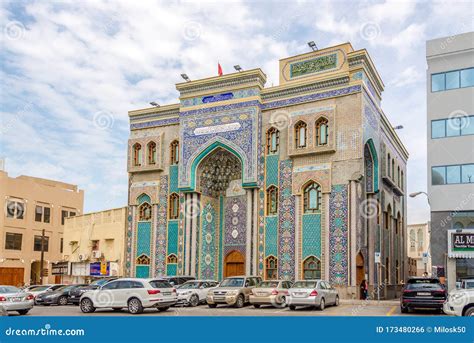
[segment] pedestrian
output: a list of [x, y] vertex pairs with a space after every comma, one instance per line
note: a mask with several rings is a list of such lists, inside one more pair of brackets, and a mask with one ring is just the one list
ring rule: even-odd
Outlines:
[[360, 296], [361, 300], [366, 300], [368, 296], [368, 285], [365, 279], [363, 279], [360, 285]]

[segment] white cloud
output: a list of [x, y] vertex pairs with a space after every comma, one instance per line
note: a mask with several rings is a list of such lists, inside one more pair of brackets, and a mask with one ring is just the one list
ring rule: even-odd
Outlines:
[[399, 73], [397, 73], [393, 79], [389, 81], [388, 85], [391, 86], [397, 87], [401, 87], [416, 83], [423, 81], [424, 74], [414, 66], [409, 66]]

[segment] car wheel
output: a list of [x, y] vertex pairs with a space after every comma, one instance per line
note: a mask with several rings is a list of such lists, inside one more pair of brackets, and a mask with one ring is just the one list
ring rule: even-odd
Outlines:
[[321, 298], [320, 305], [318, 307], [319, 310], [322, 311], [325, 309], [325, 302], [324, 298]]
[[95, 310], [95, 306], [94, 308], [93, 303], [89, 298], [85, 298], [81, 300], [80, 304], [80, 308], [83, 313], [93, 313]]
[[236, 308], [242, 308], [244, 305], [245, 300], [243, 295], [241, 293], [237, 298], [235, 305]]
[[199, 297], [195, 294], [194, 294], [190, 297], [189, 304], [191, 307], [195, 307], [199, 305]]
[[289, 309], [293, 311], [296, 310], [296, 306], [295, 305], [291, 305], [290, 304]]
[[68, 304], [68, 300], [66, 296], [61, 296], [58, 300], [58, 305], [64, 306]]
[[282, 296], [281, 299], [281, 304], [279, 304], [283, 307], [286, 307], [287, 305], [286, 301], [286, 297], [284, 296]]
[[25, 315], [30, 311], [27, 309], [23, 309], [25, 310], [18, 310], [17, 312], [21, 315]]
[[260, 304], [254, 304], [254, 308], [258, 309], [259, 307], [260, 309]]
[[118, 312], [122, 310], [122, 308], [119, 308], [115, 307], [114, 306], [113, 311]]
[[408, 313], [409, 312], [407, 307], [402, 306], [400, 307], [401, 313]]
[[130, 314], [139, 314], [143, 312], [143, 308], [142, 304], [140, 300], [136, 298], [133, 298], [128, 301], [128, 310]]
[[339, 296], [336, 296], [335, 302], [335, 306], [339, 306], [340, 302]]
[[162, 307], [158, 308], [158, 311], [163, 312], [167, 311], [170, 307]]
[[216, 308], [217, 306], [217, 304], [208, 304], [209, 308]]
[[471, 307], [465, 311], [464, 316], [474, 316], [474, 307]]

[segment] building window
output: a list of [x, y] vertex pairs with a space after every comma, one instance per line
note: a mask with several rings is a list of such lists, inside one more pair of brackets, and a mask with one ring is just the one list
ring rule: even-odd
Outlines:
[[270, 154], [277, 153], [279, 148], [279, 130], [273, 127], [272, 126], [267, 132], [267, 154]]
[[137, 143], [133, 145], [133, 165], [136, 166], [141, 166], [142, 156], [142, 152], [141, 145], [138, 143]]
[[60, 253], [63, 253], [64, 242], [64, 238], [60, 238]]
[[16, 233], [10, 233], [6, 232], [5, 249], [8, 250], [21, 250], [22, 244], [22, 234]]
[[[42, 236], [39, 236], [35, 235], [34, 238], [34, 251], [41, 251], [41, 246]], [[43, 250], [44, 252], [48, 252], [49, 244], [49, 238], [50, 237], [44, 236]]]
[[267, 188], [267, 215], [276, 215], [278, 211], [278, 188], [273, 185]]
[[156, 162], [156, 143], [154, 142], [150, 142], [147, 147], [148, 153], [148, 164], [150, 165], [154, 165]]
[[142, 221], [147, 221], [151, 220], [152, 214], [152, 209], [150, 204], [146, 202], [139, 206], [139, 220]]
[[391, 175], [391, 157], [389, 153], [387, 156], [387, 173], [390, 178]]
[[433, 120], [431, 123], [431, 136], [433, 139], [438, 138], [452, 137], [470, 135], [474, 135], [474, 116], [461, 116], [438, 120]]
[[396, 176], [395, 173], [395, 159], [392, 159], [392, 167], [391, 176], [394, 181]]
[[19, 219], [23, 219], [24, 217], [24, 203], [20, 201], [9, 200], [7, 203], [6, 207], [7, 217], [10, 218]]
[[412, 230], [410, 230], [410, 250], [415, 251], [416, 245], [416, 237], [415, 232], [412, 228]]
[[316, 145], [324, 145], [328, 144], [328, 123], [327, 119], [323, 118], [320, 118], [316, 123]]
[[320, 185], [315, 182], [311, 182], [304, 190], [304, 212], [307, 213], [311, 213], [319, 211], [321, 208], [321, 190]]
[[432, 167], [432, 185], [458, 184], [467, 184], [474, 183], [474, 164], [466, 164], [464, 165], [460, 165], [440, 166]]
[[65, 210], [62, 210], [61, 213], [61, 225], [64, 225], [65, 223], [65, 219], [69, 217], [74, 217], [76, 214], [76, 212], [69, 211]]
[[309, 256], [303, 263], [303, 275], [305, 280], [309, 280], [320, 279], [321, 277], [321, 262], [315, 257], [313, 256]]
[[38, 222], [50, 223], [51, 211], [51, 210], [49, 207], [37, 205], [35, 209], [35, 221]]
[[404, 173], [405, 172], [401, 171], [401, 175], [400, 184], [402, 191], [404, 188]]
[[177, 264], [178, 260], [176, 255], [174, 254], [170, 254], [167, 258], [167, 264]]
[[172, 142], [170, 146], [170, 161], [171, 165], [177, 165], [179, 162], [179, 142], [176, 140]]
[[474, 68], [466, 68], [468, 69], [457, 70], [434, 74], [431, 75], [431, 91], [434, 92], [474, 86]]
[[400, 187], [400, 168], [398, 165], [397, 170], [397, 183]]
[[179, 215], [179, 196], [177, 193], [173, 193], [170, 195], [169, 202], [169, 215], [170, 219], [178, 219]]
[[424, 243], [424, 236], [423, 231], [422, 229], [418, 229], [417, 235], [418, 247], [418, 251], [423, 251]]
[[150, 265], [150, 257], [144, 254], [143, 254], [136, 258], [136, 264], [139, 265]]
[[277, 258], [276, 258], [273, 256], [269, 256], [266, 260], [266, 270], [265, 268], [266, 276], [266, 280], [272, 280], [277, 279]]
[[301, 121], [299, 121], [295, 126], [295, 138], [296, 148], [302, 148], [306, 147], [307, 143], [306, 144], [307, 130], [307, 126], [305, 122]]
[[98, 251], [99, 249], [99, 240], [92, 240], [91, 245], [92, 252], [93, 251]]

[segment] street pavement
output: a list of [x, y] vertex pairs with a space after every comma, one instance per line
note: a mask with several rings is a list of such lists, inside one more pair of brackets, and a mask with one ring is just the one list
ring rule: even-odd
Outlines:
[[[431, 311], [424, 311], [414, 312], [407, 314], [401, 314], [399, 305], [395, 305], [394, 302], [382, 303], [366, 303], [362, 302], [355, 304], [342, 304], [337, 307], [328, 307], [323, 311], [307, 308], [299, 308], [295, 311], [291, 311], [287, 308], [280, 309], [271, 307], [263, 307], [256, 309], [252, 306], [248, 306], [239, 309], [231, 307], [221, 306], [215, 309], [211, 309], [206, 305], [202, 305], [194, 308], [188, 307], [173, 307], [165, 312], [160, 312], [155, 309], [146, 309], [144, 313], [137, 316], [423, 316], [440, 315], [439, 313]], [[25, 316], [125, 316], [130, 315], [125, 309], [117, 313], [111, 309], [99, 309], [91, 314], [86, 314], [82, 313], [78, 306], [70, 305], [66, 306], [36, 306]], [[11, 313], [10, 316], [16, 316], [16, 313]]]

